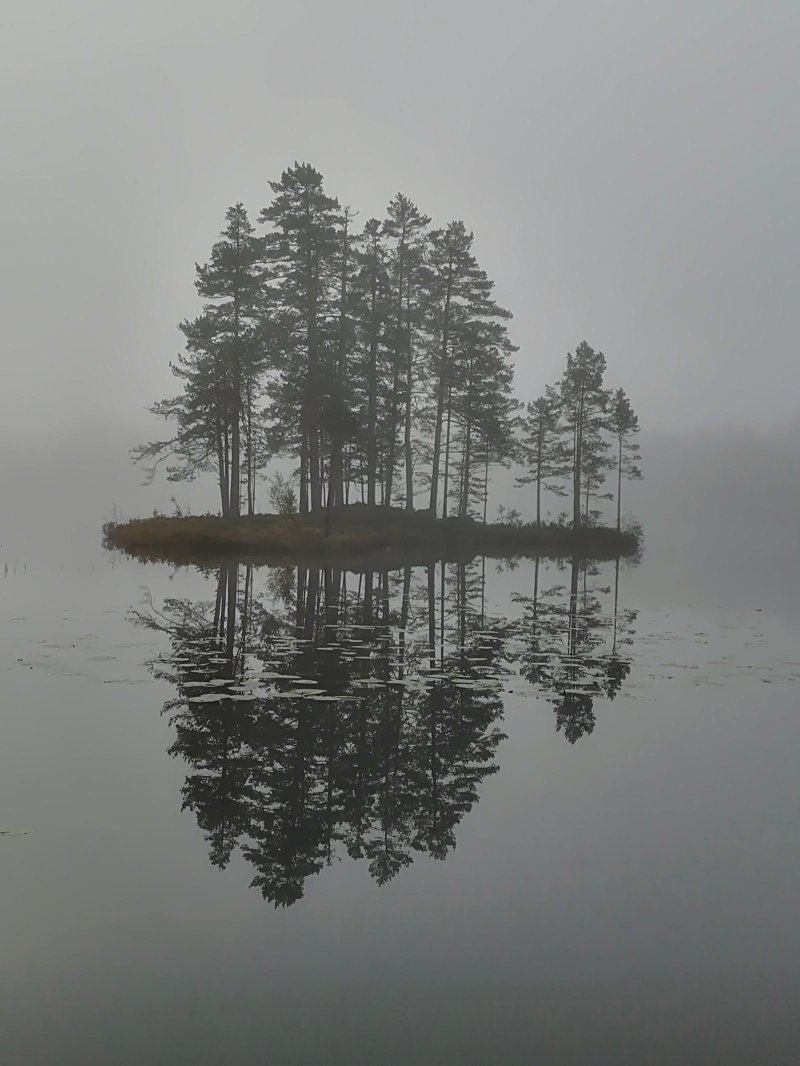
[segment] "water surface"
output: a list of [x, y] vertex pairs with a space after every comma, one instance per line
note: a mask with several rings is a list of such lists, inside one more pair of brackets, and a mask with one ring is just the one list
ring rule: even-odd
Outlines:
[[2, 744], [0, 751], [2, 1054], [4, 1063], [609, 1063], [790, 1063], [796, 1057], [798, 976], [798, 650], [797, 631], [767, 584], [757, 603], [736, 596], [737, 573], [700, 596], [659, 558], [646, 555], [643, 564], [536, 561], [424, 567], [387, 573], [230, 568], [207, 572], [148, 567], [107, 556], [84, 568], [10, 568], [2, 580]]

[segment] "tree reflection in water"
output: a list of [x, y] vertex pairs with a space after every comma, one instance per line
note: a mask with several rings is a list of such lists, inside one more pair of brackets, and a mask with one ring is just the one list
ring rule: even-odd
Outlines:
[[[163, 707], [176, 733], [170, 752], [190, 767], [182, 792], [182, 807], [192, 811], [207, 841], [211, 863], [225, 869], [237, 847], [254, 871], [253, 883], [274, 906], [288, 906], [302, 897], [306, 880], [342, 853], [367, 863], [370, 875], [383, 885], [422, 853], [443, 860], [456, 845], [456, 827], [477, 801], [480, 783], [496, 770], [505, 680], [516, 669], [555, 705], [557, 725], [571, 742], [594, 728], [593, 702], [598, 695], [613, 698], [631, 668], [619, 649], [629, 644], [632, 616], [602, 618], [597, 591], [586, 584], [593, 571], [573, 561], [567, 602], [563, 585], [540, 591], [540, 560], [535, 561], [533, 596], [520, 597], [522, 616], [512, 620], [486, 616], [486, 562], [357, 574], [333, 569], [270, 569], [256, 592], [253, 567], [232, 564], [218, 570], [214, 601], [201, 603], [176, 598], [132, 612], [135, 623], [169, 634], [171, 651], [150, 664], [155, 675], [174, 684], [177, 693]], [[606, 654], [597, 649], [603, 629], [612, 631], [611, 649]], [[620, 585], [616, 564], [615, 599]]]

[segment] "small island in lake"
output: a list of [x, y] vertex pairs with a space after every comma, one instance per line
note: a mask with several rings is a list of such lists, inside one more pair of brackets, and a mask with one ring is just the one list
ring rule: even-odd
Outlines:
[[[396, 194], [382, 219], [371, 218], [357, 231], [354, 213], [325, 192], [321, 173], [307, 163], [296, 163], [270, 184], [271, 200], [259, 213], [257, 232], [242, 202], [232, 206], [207, 264], [196, 266], [196, 288], [204, 304], [199, 317], [180, 323], [185, 349], [170, 367], [182, 390], [150, 408], [170, 425], [170, 436], [143, 444], [132, 453], [152, 478], [162, 465], [173, 483], [213, 476], [218, 487], [221, 514], [157, 516], [105, 526], [105, 545], [150, 559], [210, 562], [234, 556], [265, 562], [381, 557], [384, 564], [494, 556], [542, 555], [610, 558], [637, 553], [639, 530], [622, 526], [622, 482], [640, 478], [637, 416], [623, 389], [605, 386], [606, 357], [584, 341], [568, 354], [562, 377], [526, 406], [514, 396], [515, 352], [507, 327], [512, 314], [493, 299], [494, 284], [476, 258], [473, 234], [460, 219], [438, 228], [406, 195]], [[487, 521], [491, 471], [514, 465], [534, 521], [524, 522], [516, 509], [498, 508], [498, 522]], [[543, 506], [543, 497], [569, 497], [569, 512], [548, 513]], [[260, 514], [256, 498], [266, 485], [274, 514]], [[616, 526], [604, 526], [601, 501], [613, 501]], [[264, 473], [274, 460], [280, 465], [268, 480]]]
[[336, 509], [332, 514], [285, 515], [261, 514], [233, 518], [217, 516], [158, 516], [105, 526], [105, 546], [154, 561], [219, 564], [229, 558], [258, 563], [312, 562], [329, 560], [341, 563], [378, 564], [383, 568], [434, 561], [469, 561], [477, 555], [492, 557], [549, 556], [606, 559], [635, 555], [639, 548], [639, 532], [599, 526], [505, 522], [483, 524], [468, 517], [435, 518], [428, 512], [368, 506], [356, 503]]

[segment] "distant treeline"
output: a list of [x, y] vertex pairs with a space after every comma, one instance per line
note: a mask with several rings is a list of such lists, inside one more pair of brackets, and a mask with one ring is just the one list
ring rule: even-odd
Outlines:
[[[514, 347], [506, 330], [511, 314], [493, 299], [493, 284], [473, 254], [473, 235], [460, 220], [437, 229], [409, 198], [399, 193], [389, 203], [385, 219], [370, 219], [358, 230], [353, 212], [325, 193], [322, 174], [304, 162], [286, 170], [279, 181], [269, 183], [273, 199], [259, 213], [257, 232], [241, 202], [228, 209], [225, 227], [206, 265], [196, 265], [196, 288], [203, 302], [203, 314], [180, 324], [186, 348], [170, 366], [182, 390], [150, 409], [172, 423], [173, 436], [135, 448], [134, 458], [147, 464], [151, 473], [164, 461], [171, 481], [191, 479], [206, 471], [217, 475], [223, 516], [255, 513], [257, 477], [277, 455], [296, 462], [296, 482], [273, 478], [270, 495], [276, 509], [303, 513], [358, 501], [376, 505], [419, 505], [437, 515], [482, 513], [485, 521], [490, 466], [518, 462], [527, 468], [519, 483], [536, 483], [537, 521], [541, 520], [541, 489], [572, 495], [575, 525], [592, 521], [592, 501], [616, 495], [619, 524], [622, 479], [640, 476], [633, 438], [639, 423], [622, 389], [612, 394], [604, 385], [605, 357], [584, 342], [569, 356], [562, 380], [522, 412], [512, 395]], [[607, 474], [616, 472], [615, 494], [602, 492]]]

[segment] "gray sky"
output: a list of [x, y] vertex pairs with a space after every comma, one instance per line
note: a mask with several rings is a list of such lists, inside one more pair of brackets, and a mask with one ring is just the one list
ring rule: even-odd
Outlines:
[[3, 326], [0, 424], [18, 436], [107, 421], [148, 434], [144, 405], [173, 389], [166, 363], [180, 347], [176, 321], [197, 311], [192, 263], [206, 258], [228, 205], [241, 197], [254, 215], [268, 198], [266, 183], [297, 158], [321, 168], [331, 191], [367, 219], [402, 189], [439, 223], [461, 216], [475, 231], [478, 256], [497, 284], [497, 298], [515, 313], [519, 395], [528, 400], [558, 375], [566, 351], [584, 338], [607, 353], [611, 381], [626, 387], [648, 428], [779, 424], [800, 411], [800, 366], [794, 336], [800, 142], [798, 125], [800, 6], [796, 1], [521, 3], [413, 2], [150, 2], [5, 0], [0, 17], [0, 127], [4, 160], [0, 175], [0, 302]]

